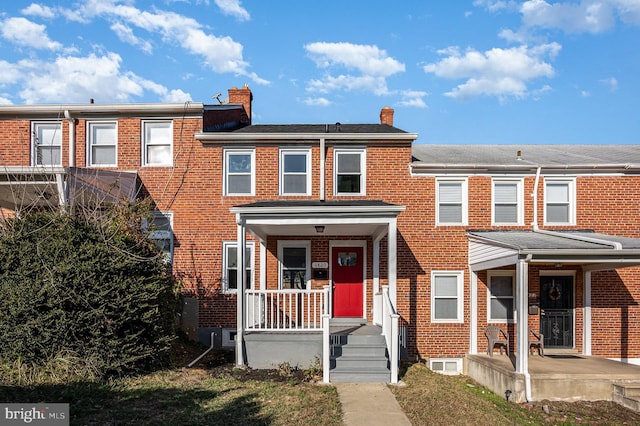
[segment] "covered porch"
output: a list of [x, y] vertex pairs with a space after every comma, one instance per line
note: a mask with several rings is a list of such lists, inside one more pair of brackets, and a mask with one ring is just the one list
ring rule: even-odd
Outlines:
[[[276, 367], [279, 362], [302, 365], [315, 355], [321, 359], [325, 382], [330, 382], [331, 355], [336, 333], [332, 334], [339, 325], [376, 325], [386, 347], [391, 382], [397, 382], [398, 350], [398, 316], [396, 312], [397, 216], [405, 208], [376, 200], [293, 200], [289, 201], [264, 201], [233, 207], [237, 225], [237, 265], [245, 264], [247, 235], [251, 235], [259, 247], [259, 279], [252, 288], [246, 289], [237, 300], [236, 364], [260, 368]], [[244, 274], [238, 274], [238, 288], [246, 288]]]
[[[594, 281], [592, 275], [595, 271], [612, 271], [640, 265], [640, 239], [626, 238], [585, 231], [551, 231], [535, 229], [528, 231], [469, 231], [469, 265], [471, 273], [471, 317], [470, 350], [465, 361], [468, 374], [500, 395], [509, 390], [513, 400], [520, 402], [544, 399], [611, 399], [613, 382], [640, 381], [640, 367], [602, 358], [592, 357], [592, 339], [599, 330], [592, 320], [592, 290], [611, 283]], [[509, 332], [512, 349], [511, 357], [479, 355], [487, 350], [486, 341], [481, 341], [483, 320], [480, 316], [479, 276], [495, 270], [501, 272], [514, 271], [513, 320], [498, 325]], [[529, 355], [530, 329], [545, 332], [545, 356]], [[637, 303], [629, 293], [619, 304]], [[628, 334], [620, 333], [619, 340], [624, 340]], [[626, 347], [627, 342], [619, 341], [617, 345]], [[587, 389], [601, 387], [592, 394]], [[565, 309], [549, 309], [545, 307], [561, 307]], [[484, 302], [488, 304], [489, 292]], [[621, 282], [621, 288], [629, 284]], [[630, 358], [639, 356], [630, 353]], [[610, 375], [619, 372], [619, 376]]]

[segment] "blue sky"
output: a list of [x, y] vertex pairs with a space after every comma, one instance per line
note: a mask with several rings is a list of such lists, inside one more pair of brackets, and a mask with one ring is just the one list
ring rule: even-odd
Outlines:
[[395, 108], [395, 126], [419, 134], [418, 143], [534, 144], [538, 143], [640, 143], [640, 0], [511, 1], [507, 0], [445, 1], [404, 0], [395, 2], [371, 0], [141, 0], [33, 1], [11, 0], [0, 5], [0, 104], [85, 103], [92, 97], [98, 103], [141, 102], [218, 102], [211, 97], [220, 92], [225, 99], [229, 88], [248, 84], [254, 95], [254, 124], [321, 123], [377, 123], [382, 106]]

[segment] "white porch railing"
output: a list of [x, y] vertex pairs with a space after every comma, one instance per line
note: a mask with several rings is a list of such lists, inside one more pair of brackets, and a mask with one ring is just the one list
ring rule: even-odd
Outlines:
[[382, 286], [382, 332], [385, 338], [389, 358], [391, 378], [391, 383], [398, 383], [399, 352], [399, 330], [398, 325], [399, 321], [399, 317], [390, 299], [388, 286]]
[[322, 290], [245, 290], [246, 300], [246, 331], [323, 331], [322, 315], [329, 315], [329, 290], [327, 286]]

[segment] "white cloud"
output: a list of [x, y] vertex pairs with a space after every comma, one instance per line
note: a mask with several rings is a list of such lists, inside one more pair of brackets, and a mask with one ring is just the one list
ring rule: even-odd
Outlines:
[[231, 73], [247, 77], [261, 85], [266, 85], [270, 82], [260, 77], [254, 72], [248, 72], [249, 64], [243, 58], [243, 46], [228, 36], [219, 37], [205, 32], [196, 20], [173, 12], [158, 10], [151, 12], [141, 10], [119, 0], [90, 0], [82, 4], [73, 18], [83, 21], [89, 21], [96, 17], [102, 17], [106, 19], [118, 19], [128, 26], [134, 26], [154, 34], [159, 34], [165, 42], [178, 44], [190, 54], [200, 56], [207, 67], [216, 73]]
[[18, 82], [21, 77], [21, 72], [18, 66], [3, 60], [0, 60], [0, 87]]
[[11, 100], [5, 97], [1, 96], [0, 97], [0, 105], [10, 105], [12, 104]]
[[241, 21], [245, 21], [250, 20], [250, 14], [246, 9], [241, 6], [241, 0], [215, 0], [216, 4], [225, 15], [230, 15], [235, 17]]
[[310, 81], [307, 86], [307, 90], [312, 92], [327, 93], [339, 90], [352, 91], [356, 90], [370, 92], [379, 95], [389, 94], [386, 78], [392, 75], [405, 71], [405, 65], [393, 58], [388, 56], [387, 52], [371, 45], [360, 45], [342, 42], [343, 43], [335, 43], [317, 42], [305, 45], [304, 47], [310, 57], [318, 67], [329, 70], [339, 70], [337, 75], [328, 74], [320, 80], [316, 79]]
[[569, 33], [579, 33], [583, 32], [598, 33], [605, 31], [615, 26], [614, 8], [612, 2], [602, 1], [582, 1], [579, 3], [555, 3], [551, 4], [543, 0], [530, 0], [523, 3], [521, 7], [522, 18], [524, 25], [530, 27], [557, 28]]
[[21, 13], [28, 16], [37, 16], [43, 18], [50, 19], [56, 16], [54, 9], [50, 7], [43, 5], [33, 3], [22, 10]]
[[192, 101], [191, 95], [179, 89], [176, 89], [165, 92], [167, 93], [162, 97], [162, 102], [188, 102]]
[[584, 97], [589, 97], [591, 95], [589, 91], [585, 90], [581, 90], [580, 93], [581, 96]]
[[302, 102], [307, 105], [310, 106], [315, 106], [326, 107], [331, 105], [331, 101], [323, 97], [319, 97], [315, 98], [305, 98]]
[[409, 107], [426, 108], [427, 106], [423, 98], [429, 95], [428, 93], [423, 91], [406, 90], [404, 91], [400, 91], [402, 98], [397, 104], [398, 106]]
[[613, 92], [617, 91], [618, 87], [618, 82], [616, 78], [615, 77], [611, 77], [609, 78], [600, 80], [600, 84], [601, 83], [607, 86], [608, 86], [610, 91]]
[[34, 23], [22, 17], [15, 17], [6, 19], [0, 23], [2, 37], [20, 46], [30, 47], [38, 49], [57, 50], [61, 49], [62, 45], [49, 39], [44, 25]]
[[190, 100], [190, 96], [179, 91], [172, 91], [159, 84], [144, 79], [130, 72], [124, 72], [120, 69], [121, 57], [113, 52], [102, 56], [90, 55], [86, 57], [59, 57], [53, 62], [37, 60], [23, 60], [12, 66], [20, 72], [19, 81], [14, 79], [13, 83], [20, 83], [24, 86], [19, 95], [25, 104], [59, 102], [87, 102], [91, 97], [102, 103], [115, 102], [131, 102], [134, 98], [143, 96], [145, 91], [150, 91], [163, 97], [183, 100]]
[[152, 53], [153, 49], [152, 45], [149, 41], [138, 38], [133, 32], [131, 28], [119, 22], [115, 22], [117, 23], [112, 24], [110, 28], [118, 37], [122, 41], [130, 44], [139, 48], [146, 53]]
[[554, 76], [554, 68], [544, 59], [548, 58], [554, 59], [562, 47], [558, 43], [550, 43], [532, 47], [522, 46], [506, 49], [494, 48], [485, 52], [481, 52], [471, 49], [463, 53], [453, 46], [438, 53], [448, 56], [438, 62], [425, 65], [424, 71], [443, 78], [467, 80], [444, 95], [457, 99], [467, 99], [483, 95], [490, 96], [495, 96], [501, 99], [508, 97], [521, 98], [526, 97], [529, 93], [527, 83], [538, 78], [549, 78]]

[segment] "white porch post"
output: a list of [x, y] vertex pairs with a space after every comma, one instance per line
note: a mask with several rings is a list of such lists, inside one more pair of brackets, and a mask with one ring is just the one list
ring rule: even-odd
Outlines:
[[528, 263], [523, 259], [519, 259], [516, 264], [516, 312], [517, 330], [516, 353], [516, 373], [528, 375], [528, 284]]
[[246, 236], [244, 220], [238, 214], [236, 218], [237, 226], [237, 276], [237, 318], [235, 343], [236, 357], [236, 366], [240, 367], [244, 366], [243, 346], [244, 319], [245, 279], [245, 259]]
[[586, 271], [584, 275], [584, 304], [583, 327], [583, 354], [590, 356], [592, 355], [592, 321], [591, 300], [592, 278], [592, 271]]
[[266, 290], [266, 280], [267, 282], [266, 273], [266, 240], [261, 239], [260, 242], [260, 290]]
[[394, 218], [389, 221], [388, 228], [388, 234], [387, 238], [388, 242], [388, 276], [389, 296], [394, 308], [397, 310], [397, 293], [396, 282], [397, 274], [396, 270], [397, 266], [397, 219]]
[[382, 324], [382, 301], [380, 285], [380, 242], [382, 237], [373, 239], [373, 286], [372, 290], [373, 298], [373, 320], [374, 324]]
[[470, 325], [469, 354], [478, 354], [478, 308], [477, 304], [478, 300], [477, 296], [478, 278], [476, 271], [471, 271], [470, 274]]

